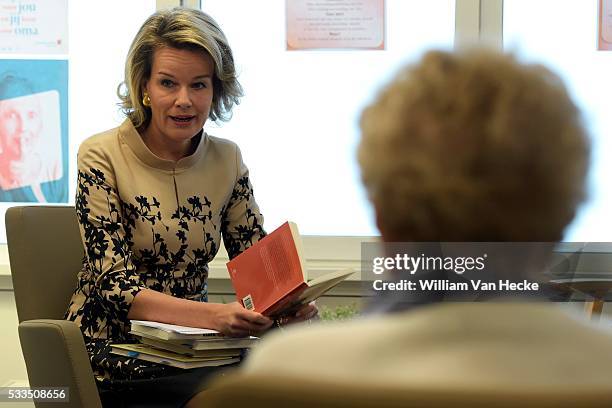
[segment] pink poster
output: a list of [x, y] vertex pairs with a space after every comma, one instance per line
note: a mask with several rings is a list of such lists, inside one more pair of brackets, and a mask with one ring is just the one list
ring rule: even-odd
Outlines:
[[315, 49], [385, 49], [385, 25], [384, 0], [286, 0], [287, 24], [287, 50]]
[[68, 60], [1, 59], [0, 64], [0, 203], [12, 202], [67, 203], [68, 197]]
[[0, 0], [0, 54], [68, 54], [68, 0]]
[[599, 0], [598, 37], [598, 50], [612, 50], [612, 0]]

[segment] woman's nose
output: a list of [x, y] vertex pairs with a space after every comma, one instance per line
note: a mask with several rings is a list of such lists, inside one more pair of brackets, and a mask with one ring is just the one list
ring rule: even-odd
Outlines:
[[186, 108], [190, 108], [192, 106], [191, 95], [190, 89], [187, 87], [184, 87], [180, 88], [175, 102], [176, 106], [177, 106], [184, 109]]

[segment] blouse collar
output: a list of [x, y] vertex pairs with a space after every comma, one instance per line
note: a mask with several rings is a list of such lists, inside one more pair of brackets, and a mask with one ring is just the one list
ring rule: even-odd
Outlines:
[[175, 162], [171, 160], [163, 159], [155, 155], [145, 144], [141, 136], [133, 125], [128, 117], [120, 126], [119, 131], [120, 136], [139, 159], [149, 166], [163, 170], [174, 171], [184, 170], [191, 167], [199, 161], [203, 154], [206, 135], [202, 130], [193, 138], [196, 138], [197, 147], [194, 153]]

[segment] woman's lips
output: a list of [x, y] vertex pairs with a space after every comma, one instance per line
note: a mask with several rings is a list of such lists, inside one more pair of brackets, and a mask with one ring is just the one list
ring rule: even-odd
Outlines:
[[178, 122], [184, 122], [182, 123], [188, 122], [195, 118], [195, 116], [184, 115], [181, 115], [177, 116], [170, 116], [171, 119]]
[[183, 115], [180, 115], [176, 116], [169, 116], [175, 124], [175, 125], [184, 127], [189, 126], [190, 126], [196, 117], [197, 116]]

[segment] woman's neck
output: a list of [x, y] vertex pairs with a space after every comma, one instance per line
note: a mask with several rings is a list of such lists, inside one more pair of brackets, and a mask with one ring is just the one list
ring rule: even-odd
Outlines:
[[194, 153], [196, 145], [192, 142], [194, 141], [193, 136], [191, 139], [180, 142], [173, 142], [169, 141], [165, 138], [157, 136], [150, 129], [150, 127], [139, 133], [140, 133], [143, 141], [148, 148], [153, 154], [162, 159], [176, 162]]

